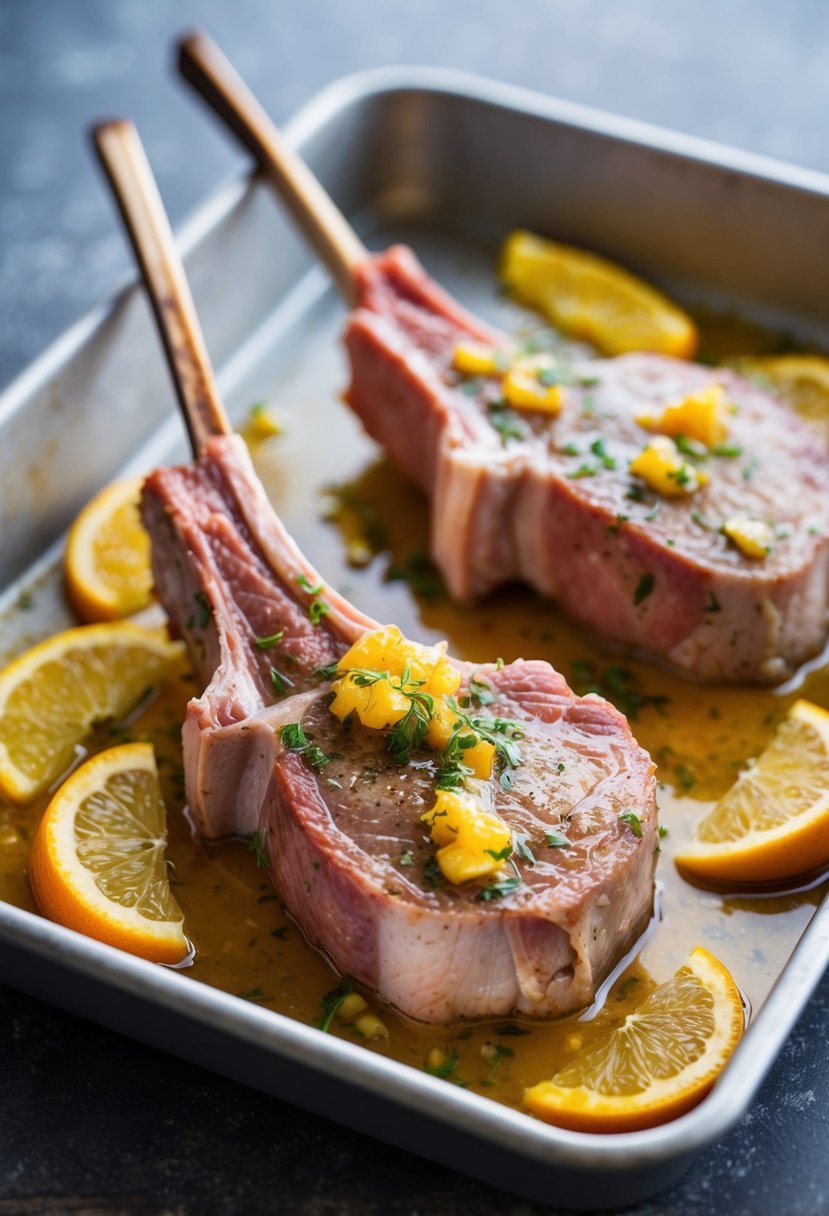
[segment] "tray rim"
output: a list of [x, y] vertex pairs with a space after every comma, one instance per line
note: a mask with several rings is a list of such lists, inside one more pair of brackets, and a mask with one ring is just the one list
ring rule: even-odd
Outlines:
[[[183, 991], [180, 976], [47, 921], [33, 913], [0, 901], [0, 939], [45, 961], [56, 955], [78, 975], [106, 972], [113, 988], [143, 997], [172, 1013], [187, 1003], [190, 1017], [321, 1072], [331, 1071], [374, 1094], [507, 1147], [541, 1164], [605, 1170], [635, 1170], [699, 1150], [726, 1132], [744, 1112], [829, 963], [829, 897], [824, 897], [717, 1085], [703, 1103], [675, 1121], [649, 1130], [608, 1135], [572, 1132], [546, 1124], [494, 1101], [450, 1085], [402, 1064], [195, 980]], [[637, 120], [463, 72], [431, 67], [388, 67], [347, 74], [318, 91], [282, 128], [292, 145], [301, 145], [352, 105], [418, 92], [479, 103], [551, 122], [817, 196], [829, 201], [829, 175]], [[47, 346], [0, 394], [0, 426], [36, 388], [47, 384], [60, 369], [105, 323], [137, 281], [128, 273], [106, 297]], [[193, 251], [245, 196], [257, 175], [236, 172], [207, 197], [177, 229], [176, 239], [184, 256]], [[762, 1030], [765, 1051], [755, 1051]], [[6, 590], [12, 595], [19, 579]]]

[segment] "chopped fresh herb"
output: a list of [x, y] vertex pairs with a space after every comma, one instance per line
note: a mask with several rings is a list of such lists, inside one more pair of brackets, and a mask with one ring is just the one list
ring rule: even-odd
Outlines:
[[293, 681], [279, 672], [275, 667], [270, 666], [269, 671], [269, 675], [272, 687], [274, 692], [279, 695], [285, 691], [287, 687], [293, 686]]
[[353, 984], [344, 978], [338, 987], [324, 995], [321, 1002], [323, 1010], [322, 1016], [316, 1024], [317, 1028], [325, 1033], [329, 1031], [334, 1018], [346, 997], [353, 991]]
[[511, 845], [507, 845], [502, 849], [498, 851], [487, 849], [484, 851], [495, 860], [498, 861], [505, 861], [509, 859], [512, 854], [513, 850]]
[[515, 416], [513, 412], [508, 410], [504, 405], [500, 403], [490, 403], [488, 414], [489, 420], [491, 424], [501, 437], [504, 444], [510, 439], [524, 439], [527, 433], [524, 426]]
[[317, 674], [325, 679], [330, 679], [339, 674], [339, 665], [338, 661], [336, 661], [317, 669]]
[[654, 575], [649, 572], [641, 576], [634, 593], [633, 601], [635, 606], [639, 605], [650, 596], [654, 589], [655, 581]]
[[643, 503], [649, 501], [649, 496], [645, 486], [637, 482], [632, 482], [626, 492], [626, 498], [632, 501]]
[[308, 607], [309, 617], [313, 625], [317, 626], [322, 618], [330, 612], [330, 606], [321, 595], [324, 585], [321, 581], [314, 586], [304, 574], [296, 575], [296, 583], [312, 597]]
[[677, 783], [683, 791], [690, 791], [696, 784], [696, 777], [693, 771], [685, 764], [679, 763], [675, 768]]
[[248, 851], [254, 852], [256, 856], [256, 864], [259, 869], [269, 869], [269, 860], [261, 842], [260, 833], [256, 831], [250, 835], [247, 846]]
[[210, 603], [205, 593], [200, 590], [194, 594], [194, 598], [199, 609], [199, 614], [197, 619], [198, 627], [204, 629], [210, 621], [212, 615], [212, 611]]
[[514, 836], [514, 851], [516, 855], [530, 864], [534, 865], [536, 860], [534, 855], [525, 836], [515, 833]]
[[663, 839], [669, 835], [669, 830], [665, 825], [660, 825], [658, 829], [658, 833], [659, 837]]
[[401, 561], [390, 565], [384, 576], [384, 582], [405, 581], [416, 595], [432, 603], [445, 595], [445, 589], [441, 575], [429, 555], [421, 551], [413, 551]]
[[598, 471], [598, 466], [584, 463], [573, 471], [567, 474], [568, 479], [577, 480], [595, 476]]
[[715, 613], [721, 611], [721, 604], [712, 590], [709, 594], [709, 598], [704, 610], [707, 613]]
[[328, 787], [333, 789], [342, 790], [343, 786], [341, 782], [333, 778], [326, 778], [326, 783]]
[[494, 1027], [494, 1033], [500, 1037], [516, 1037], [528, 1035], [532, 1032], [528, 1029], [515, 1024], [510, 1023]]
[[495, 882], [479, 890], [475, 897], [477, 901], [487, 902], [502, 898], [520, 888], [524, 884], [522, 879], [518, 874]]
[[573, 442], [568, 442], [561, 450], [564, 455], [575, 457], [581, 454], [581, 450], [578, 445]]
[[750, 481], [753, 479], [759, 463], [756, 458], [751, 458], [743, 468], [742, 471], [742, 478], [746, 481]]
[[705, 444], [684, 435], [678, 435], [675, 439], [677, 449], [683, 454], [693, 459], [701, 461], [707, 459], [709, 451]]
[[599, 437], [591, 443], [590, 448], [591, 452], [600, 460], [603, 467], [609, 470], [615, 470], [618, 466], [615, 458], [609, 455], [606, 449], [605, 443], [603, 438]]
[[665, 695], [651, 694], [643, 692], [636, 682], [636, 678], [630, 670], [616, 665], [610, 665], [602, 671], [598, 671], [595, 664], [590, 659], [575, 659], [572, 665], [572, 684], [576, 692], [582, 696], [592, 692], [609, 700], [628, 718], [635, 718], [640, 710], [647, 706], [662, 707], [669, 700]]
[[285, 941], [290, 930], [290, 926], [284, 925], [272, 930], [271, 931], [271, 935], [278, 938], [280, 940]]
[[464, 1085], [455, 1075], [459, 1059], [459, 1054], [456, 1048], [452, 1048], [447, 1055], [444, 1061], [436, 1065], [430, 1065], [427, 1063], [423, 1065], [424, 1070], [431, 1075], [443, 1079], [451, 1079], [456, 1083]]
[[722, 443], [714, 446], [710, 449], [713, 455], [726, 458], [736, 458], [742, 455], [743, 451], [742, 446], [735, 444]]
[[318, 625], [321, 619], [330, 612], [330, 606], [324, 599], [317, 597], [310, 602], [309, 607], [309, 618], [314, 626]]
[[640, 820], [638, 816], [634, 811], [629, 810], [622, 813], [618, 816], [619, 821], [629, 825], [633, 834], [637, 838], [641, 838], [643, 834]]
[[560, 848], [569, 847], [570, 843], [566, 836], [555, 832], [549, 832], [545, 834], [545, 840], [548, 847], [555, 848]]
[[580, 386], [589, 388], [597, 386], [600, 382], [599, 377], [595, 375], [583, 375], [578, 378], [578, 383]]
[[496, 694], [486, 680], [478, 676], [477, 672], [473, 672], [468, 685], [468, 696], [471, 701], [480, 706], [491, 704], [496, 698]]
[[482, 386], [479, 380], [472, 378], [462, 382], [459, 387], [462, 392], [466, 395], [471, 396], [477, 395], [481, 390]]
[[499, 1044], [494, 1044], [491, 1049], [491, 1054], [489, 1054], [490, 1066], [489, 1071], [481, 1084], [488, 1086], [494, 1084], [494, 1078], [502, 1058], [506, 1058], [513, 1057], [515, 1053], [512, 1048]]
[[16, 603], [17, 609], [21, 611], [31, 611], [35, 605], [35, 600], [33, 594], [28, 591], [24, 591], [19, 596]]
[[241, 998], [249, 1001], [256, 1002], [266, 1001], [272, 999], [266, 997], [263, 989], [259, 986], [255, 986], [248, 990], [237, 994]]
[[269, 894], [263, 894], [257, 898], [257, 903], [262, 904], [271, 902], [275, 902], [278, 898], [277, 893], [271, 893]]
[[414, 856], [411, 850], [407, 850], [397, 858], [397, 864], [402, 867], [410, 867], [414, 865]]
[[254, 638], [254, 644], [257, 649], [263, 650], [271, 648], [279, 643], [284, 638], [285, 630], [280, 630], [268, 636]]
[[423, 877], [424, 885], [430, 889], [438, 889], [445, 886], [445, 878], [435, 857], [429, 857], [424, 864]]
[[719, 525], [715, 525], [705, 518], [702, 514], [695, 510], [691, 511], [691, 518], [694, 523], [705, 530], [715, 532], [719, 531]]
[[329, 762], [330, 758], [316, 745], [307, 737], [300, 723], [291, 723], [282, 727], [279, 732], [280, 740], [286, 749], [301, 755], [310, 766], [320, 773]]

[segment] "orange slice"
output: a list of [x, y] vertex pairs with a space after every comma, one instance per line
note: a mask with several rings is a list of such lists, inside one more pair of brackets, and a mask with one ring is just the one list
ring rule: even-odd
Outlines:
[[67, 590], [74, 609], [84, 621], [95, 622], [122, 618], [142, 610], [150, 603], [153, 583], [150, 562], [150, 542], [139, 516], [139, 501], [143, 478], [128, 478], [107, 486], [86, 505], [73, 523], [68, 536], [64, 565]]
[[57, 634], [18, 657], [0, 672], [0, 794], [20, 803], [33, 799], [69, 767], [76, 756], [76, 748], [99, 721], [123, 718], [150, 688], [164, 681], [184, 654], [183, 644], [170, 642], [164, 633], [123, 622], [80, 627]]
[[674, 857], [679, 868], [716, 884], [777, 881], [801, 875], [829, 864], [829, 712], [807, 701], [799, 700], [791, 706], [786, 717], [780, 722], [769, 744], [752, 766], [746, 769], [709, 815], [698, 825], [694, 837]]
[[617, 264], [590, 252], [540, 238], [526, 231], [518, 230], [509, 235], [502, 254], [501, 277], [517, 300], [542, 312], [557, 328], [574, 337], [587, 340], [608, 356], [637, 351], [653, 351], [689, 359], [697, 349], [698, 333], [692, 319], [660, 292]]
[[551, 1079], [526, 1090], [523, 1098], [530, 1111], [545, 1121], [574, 1130], [609, 1133], [636, 1130], [664, 1123], [696, 1105], [709, 1091], [742, 1036], [745, 1022], [741, 994], [725, 966], [704, 949], [698, 946], [672, 978], [652, 991], [640, 1006]]
[[792, 406], [804, 417], [814, 423], [829, 437], [829, 358], [815, 355], [790, 354], [781, 356], [755, 356], [742, 358], [734, 361], [738, 371], [756, 376], [762, 383], [766, 382], [769, 388]]
[[126, 744], [95, 755], [70, 776], [49, 804], [34, 840], [29, 867], [30, 880], [41, 911], [52, 920], [95, 939], [155, 962], [177, 963], [186, 957], [189, 947], [183, 931], [183, 916], [171, 893], [165, 856], [166, 820], [153, 750], [149, 743]]

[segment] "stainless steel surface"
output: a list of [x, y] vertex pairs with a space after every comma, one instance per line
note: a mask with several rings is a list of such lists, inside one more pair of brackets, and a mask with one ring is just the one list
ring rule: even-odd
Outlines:
[[[346, 79], [319, 96], [286, 130], [368, 242], [415, 225], [425, 237], [435, 229], [488, 241], [519, 223], [601, 249], [693, 299], [784, 326], [807, 342], [826, 343], [829, 264], [819, 255], [829, 243], [829, 179], [515, 90], [444, 73], [399, 71]], [[698, 1109], [659, 1129], [621, 1136], [587, 1136], [556, 1129], [268, 1011], [99, 945], [7, 905], [0, 906], [0, 959], [6, 977], [40, 996], [535, 1199], [583, 1207], [620, 1206], [670, 1183], [695, 1152], [725, 1131], [742, 1113], [829, 960], [829, 906], [824, 902], [715, 1090]], [[12, 604], [37, 568], [47, 587], [51, 582], [49, 552], [82, 502], [120, 468], [142, 469], [184, 453], [184, 444], [150, 318], [140, 293], [129, 287], [55, 344], [0, 400], [0, 583], [9, 584], [0, 604]], [[270, 373], [303, 363], [312, 380], [311, 345], [319, 342], [325, 376], [335, 383], [342, 366], [330, 349], [339, 309], [324, 278], [263, 186], [234, 181], [202, 209], [181, 235], [186, 264], [210, 349], [232, 415]], [[56, 608], [50, 620], [27, 621], [29, 630], [61, 624]], [[344, 1086], [360, 1090], [363, 1101], [338, 1101]], [[58, 603], [44, 596], [45, 613]]]

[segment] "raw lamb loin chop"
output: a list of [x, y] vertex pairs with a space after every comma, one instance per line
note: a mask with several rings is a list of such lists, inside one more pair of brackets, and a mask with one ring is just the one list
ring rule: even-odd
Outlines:
[[[512, 358], [516, 344], [468, 314], [432, 281], [406, 248], [371, 256], [209, 38], [196, 33], [180, 44], [180, 70], [254, 154], [331, 270], [353, 312], [345, 332], [353, 376], [346, 400], [390, 456], [432, 499], [432, 553], [453, 596], [465, 602], [512, 580], [525, 580], [609, 640], [658, 659], [698, 680], [774, 683], [782, 681], [824, 644], [829, 596], [829, 459], [807, 426], [776, 400], [734, 373], [656, 355], [630, 355], [568, 368], [559, 415], [504, 412], [500, 373], [463, 381], [452, 369], [456, 346], [471, 339]], [[648, 409], [655, 414], [716, 383], [725, 390], [730, 411], [728, 444], [704, 464], [711, 481], [696, 493], [656, 496], [628, 471], [648, 439], [635, 418]], [[731, 521], [769, 536], [768, 552], [747, 553], [719, 530]]]
[[[272, 512], [239, 438], [211, 438], [194, 464], [152, 473], [144, 490], [144, 519], [152, 537], [155, 583], [176, 631], [184, 635], [206, 691], [189, 705], [184, 731], [188, 805], [199, 832], [208, 837], [258, 832], [277, 891], [312, 943], [322, 948], [339, 970], [373, 989], [407, 1015], [430, 1022], [510, 1014], [559, 1015], [588, 1004], [605, 974], [645, 924], [651, 913], [656, 840], [654, 765], [634, 741], [624, 717], [599, 697], [577, 697], [546, 662], [522, 662], [477, 670], [496, 696], [486, 713], [520, 722], [522, 761], [510, 790], [494, 779], [484, 789], [487, 805], [524, 845], [513, 866], [521, 885], [498, 898], [482, 897], [485, 885], [441, 883], [434, 866], [434, 847], [419, 817], [433, 802], [437, 759], [425, 750], [410, 765], [396, 766], [381, 733], [342, 725], [328, 709], [330, 683], [318, 673], [375, 624], [320, 582]], [[280, 742], [279, 729], [295, 722], [330, 761], [319, 771]], [[329, 609], [312, 625], [308, 610], [316, 601]], [[259, 650], [255, 639], [279, 635], [278, 644]], [[276, 695], [272, 669], [288, 691]], [[458, 662], [466, 686], [473, 667]]]
[[[597, 696], [577, 697], [548, 663], [523, 661], [478, 669], [473, 687], [481, 709], [474, 721], [511, 734], [510, 770], [475, 783], [482, 811], [511, 844], [496, 856], [496, 881], [445, 881], [423, 816], [433, 802], [441, 754], [418, 744], [404, 762], [388, 751], [386, 733], [335, 716], [330, 707], [331, 669], [375, 625], [322, 583], [285, 532], [270, 506], [240, 439], [230, 435], [171, 235], [133, 128], [109, 122], [96, 133], [98, 149], [133, 239], [198, 457], [192, 464], [151, 474], [144, 490], [143, 517], [152, 536], [153, 574], [174, 629], [185, 637], [205, 692], [189, 705], [184, 732], [186, 781], [191, 815], [206, 837], [258, 833], [276, 889], [307, 937], [343, 971], [410, 1016], [431, 1022], [507, 1014], [560, 1015], [584, 1005], [652, 913], [657, 824], [653, 765], [618, 711]], [[460, 705], [473, 695], [471, 665], [458, 663]]]

